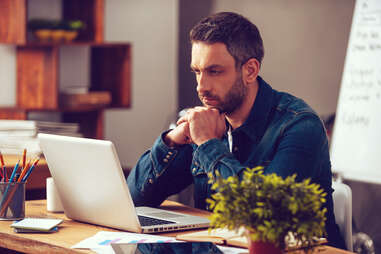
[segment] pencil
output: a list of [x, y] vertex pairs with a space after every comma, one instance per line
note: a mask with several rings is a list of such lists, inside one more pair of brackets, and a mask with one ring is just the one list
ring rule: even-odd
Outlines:
[[33, 170], [38, 163], [40, 159], [41, 158], [37, 158], [30, 168], [29, 169], [28, 171], [22, 179], [22, 182], [25, 182], [30, 175]]
[[9, 183], [13, 182], [13, 178], [15, 177], [17, 170], [19, 166], [19, 162], [21, 161], [18, 161], [15, 166], [11, 174], [11, 176], [9, 180]]
[[0, 150], [0, 156], [1, 166], [4, 167], [5, 163], [4, 164], [4, 159], [2, 154]]
[[2, 154], [0, 150], [0, 156], [1, 168], [4, 180], [4, 182], [7, 181], [7, 175], [5, 167], [4, 159]]
[[23, 167], [23, 169], [17, 181], [17, 182], [21, 182], [24, 176], [27, 172], [30, 164], [31, 162], [31, 160], [29, 160], [29, 161], [25, 167], [24, 169]]
[[26, 157], [27, 149], [25, 148], [24, 147], [23, 154], [22, 169], [26, 168], [25, 167]]

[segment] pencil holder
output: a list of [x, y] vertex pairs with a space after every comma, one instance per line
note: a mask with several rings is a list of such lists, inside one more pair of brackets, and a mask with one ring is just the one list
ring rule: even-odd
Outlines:
[[15, 182], [11, 183], [5, 182], [0, 182], [0, 220], [15, 220], [20, 219], [25, 217], [25, 182]]

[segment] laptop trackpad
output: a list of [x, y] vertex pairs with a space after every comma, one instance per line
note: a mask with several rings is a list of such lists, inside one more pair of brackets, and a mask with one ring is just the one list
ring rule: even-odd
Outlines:
[[176, 213], [168, 212], [164, 210], [156, 208], [148, 207], [136, 207], [137, 214], [154, 218], [167, 219], [173, 219], [186, 217], [186, 216], [179, 213]]
[[147, 216], [154, 217], [164, 218], [167, 219], [171, 219], [175, 218], [184, 217], [184, 216], [180, 214], [176, 214], [170, 213], [164, 211], [162, 212], [152, 212], [154, 213], [150, 212], [144, 214]]

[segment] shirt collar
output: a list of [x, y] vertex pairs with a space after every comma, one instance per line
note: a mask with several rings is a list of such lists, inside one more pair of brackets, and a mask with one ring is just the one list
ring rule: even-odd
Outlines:
[[267, 84], [259, 75], [257, 78], [259, 86], [257, 95], [253, 106], [248, 117], [244, 123], [244, 124], [239, 127], [233, 131], [233, 133], [243, 131], [248, 136], [254, 140], [258, 140], [263, 136], [267, 123], [268, 117], [270, 114], [274, 102], [274, 91], [269, 84]]

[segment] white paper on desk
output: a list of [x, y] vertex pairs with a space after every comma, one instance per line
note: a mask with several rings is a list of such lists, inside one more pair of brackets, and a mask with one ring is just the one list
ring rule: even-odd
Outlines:
[[125, 232], [116, 232], [100, 231], [93, 236], [83, 240], [70, 248], [89, 249], [94, 249], [106, 247], [109, 247], [111, 243], [153, 243], [160, 242], [158, 243], [171, 242], [180, 242], [175, 239], [175, 237], [170, 237], [153, 235], [145, 234], [140, 234]]
[[234, 247], [225, 246], [217, 245], [217, 249], [218, 248], [225, 254], [248, 254], [248, 249], [246, 249]]
[[110, 246], [99, 248], [91, 248], [90, 250], [98, 254], [115, 254], [115, 253], [112, 247], [111, 248], [111, 244]]
[[[225, 254], [247, 254], [249, 250], [245, 249], [239, 248], [234, 247], [222, 246], [217, 245], [217, 249], [218, 248]], [[92, 251], [98, 254], [115, 254], [115, 253], [111, 246], [106, 247], [102, 248], [91, 249]]]

